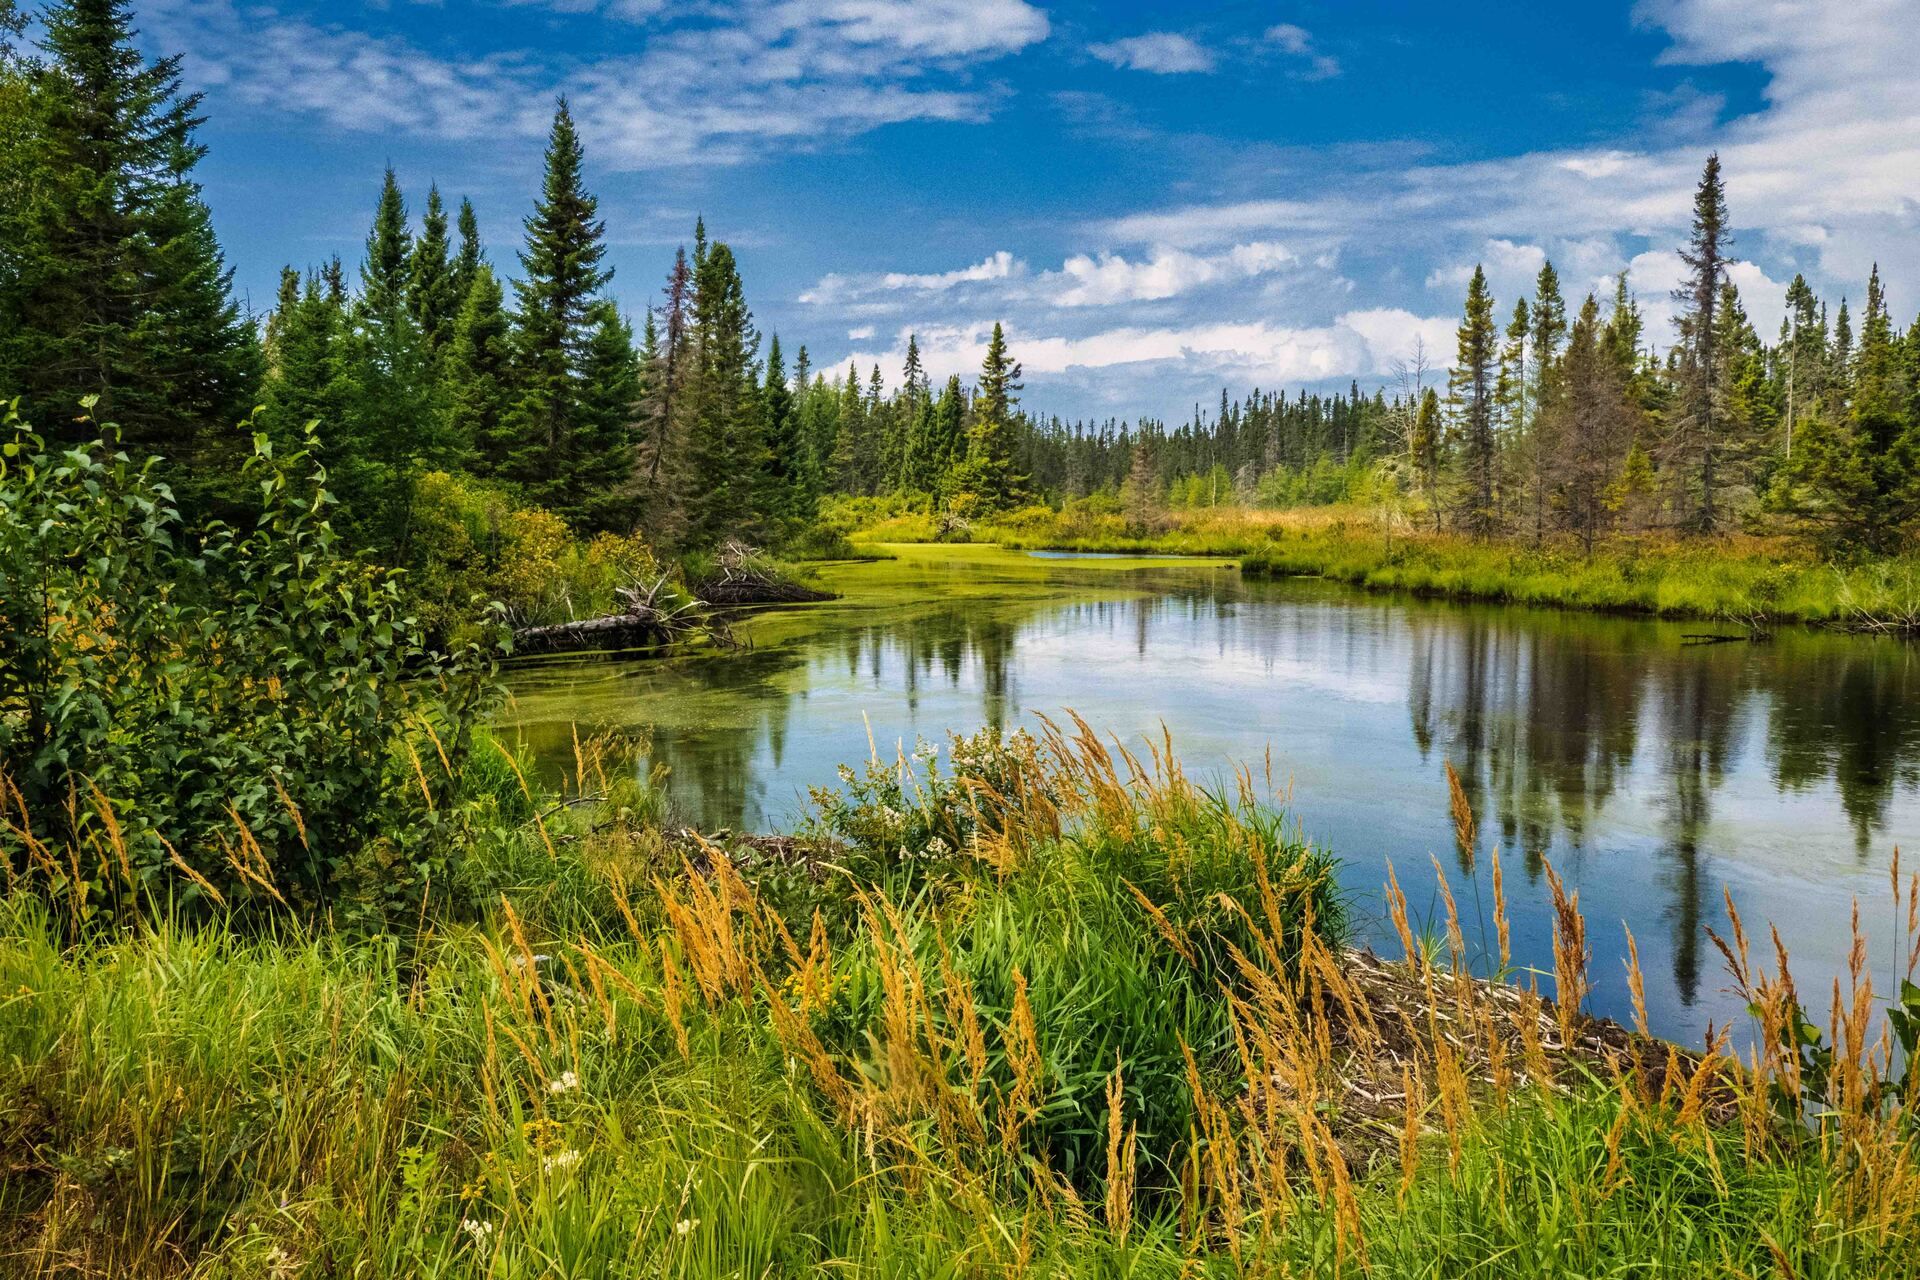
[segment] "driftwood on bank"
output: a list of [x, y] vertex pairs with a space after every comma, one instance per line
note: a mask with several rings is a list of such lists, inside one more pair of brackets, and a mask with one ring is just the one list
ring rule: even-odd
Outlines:
[[618, 589], [622, 612], [608, 616], [518, 629], [514, 634], [515, 651], [530, 654], [662, 647], [701, 637], [730, 648], [737, 644], [725, 619], [715, 609], [764, 604], [810, 603], [833, 598], [779, 577], [766, 567], [755, 548], [731, 539], [720, 548], [713, 576], [698, 585], [698, 598], [682, 598], [672, 591], [664, 574], [646, 587]]
[[619, 589], [616, 594], [624, 606], [622, 613], [602, 617], [519, 629], [513, 634], [516, 652], [535, 654], [592, 650], [615, 650], [661, 646], [704, 635], [726, 645], [733, 642], [725, 623], [713, 617], [700, 600], [675, 599], [664, 574], [647, 587]]
[[728, 539], [718, 551], [713, 575], [698, 584], [697, 593], [707, 605], [727, 607], [766, 604], [810, 603], [832, 599], [830, 595], [779, 577], [764, 564], [757, 549], [736, 539]]

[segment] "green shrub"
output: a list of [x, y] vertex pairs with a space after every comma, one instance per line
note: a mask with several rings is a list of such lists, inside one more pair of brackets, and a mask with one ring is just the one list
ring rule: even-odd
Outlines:
[[430, 888], [450, 885], [450, 863], [469, 837], [463, 775], [475, 725], [494, 702], [494, 650], [475, 643], [447, 655], [423, 646], [395, 575], [347, 557], [329, 526], [324, 474], [304, 452], [282, 457], [259, 435], [244, 474], [260, 495], [260, 510], [246, 529], [219, 523], [190, 536], [164, 487], [107, 439], [57, 452], [9, 415], [0, 481], [0, 780], [7, 800], [0, 842], [15, 877], [38, 886], [73, 924], [165, 902], [312, 913], [417, 914]]

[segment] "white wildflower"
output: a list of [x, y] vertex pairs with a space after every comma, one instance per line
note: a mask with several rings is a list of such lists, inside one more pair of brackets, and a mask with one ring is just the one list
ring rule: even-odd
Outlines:
[[579, 1080], [576, 1072], [567, 1070], [557, 1077], [549, 1081], [547, 1085], [548, 1093], [557, 1095], [571, 1091], [579, 1087]]
[[569, 1149], [557, 1152], [543, 1158], [542, 1163], [542, 1171], [548, 1175], [571, 1168], [578, 1164], [583, 1158], [578, 1151]]
[[699, 1227], [701, 1221], [697, 1218], [680, 1219], [675, 1225], [675, 1233], [679, 1236], [686, 1236]]
[[485, 1244], [492, 1236], [495, 1230], [495, 1225], [489, 1221], [464, 1218], [461, 1223], [461, 1229], [478, 1245]]

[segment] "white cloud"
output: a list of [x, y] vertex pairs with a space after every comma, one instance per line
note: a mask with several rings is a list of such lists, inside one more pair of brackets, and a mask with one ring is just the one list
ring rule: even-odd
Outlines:
[[1004, 280], [1025, 272], [1025, 264], [1015, 259], [1009, 251], [1001, 250], [990, 255], [979, 263], [944, 273], [920, 274], [890, 272], [880, 277], [879, 286], [886, 289], [913, 289], [927, 291], [943, 291], [964, 283]]
[[748, 0], [700, 13], [688, 13], [653, 0], [527, 0], [551, 9], [628, 18], [645, 31], [637, 50], [570, 63], [519, 52], [458, 59], [430, 53], [398, 35], [355, 30], [283, 10], [243, 6], [235, 0], [148, 0], [141, 19], [163, 46], [188, 51], [188, 73], [195, 85], [216, 86], [254, 107], [311, 114], [339, 128], [464, 140], [482, 137], [536, 141], [544, 131], [554, 95], [566, 92], [597, 163], [631, 169], [740, 162], [759, 153], [756, 144], [772, 139], [801, 148], [908, 120], [979, 121], [989, 118], [1001, 95], [969, 84], [965, 71], [976, 63], [1014, 54], [1048, 36], [1048, 18], [1025, 0]]
[[852, 342], [863, 342], [872, 339], [876, 332], [874, 326], [869, 325], [852, 328], [847, 331], [847, 339]]
[[1340, 75], [1341, 68], [1337, 59], [1319, 52], [1310, 33], [1305, 29], [1293, 23], [1281, 23], [1268, 28], [1264, 34], [1264, 39], [1284, 53], [1306, 61], [1306, 69], [1303, 73], [1308, 79], [1325, 79]]
[[1262, 199], [1223, 205], [1197, 205], [1129, 215], [1092, 223], [1087, 229], [1094, 235], [1113, 242], [1191, 247], [1219, 244], [1250, 232], [1332, 231], [1340, 227], [1348, 214], [1337, 197], [1312, 200]]
[[1088, 51], [1093, 57], [1116, 67], [1158, 74], [1201, 73], [1213, 71], [1216, 61], [1214, 54], [1187, 36], [1175, 33], [1155, 32], [1088, 46]]
[[1266, 275], [1296, 262], [1295, 256], [1283, 246], [1265, 241], [1239, 245], [1221, 254], [1201, 256], [1177, 249], [1157, 248], [1148, 259], [1133, 261], [1111, 253], [1069, 256], [1058, 272], [1048, 272], [1039, 279], [1042, 300], [1064, 307], [1099, 306], [1125, 302], [1171, 298], [1209, 284]]
[[1522, 244], [1503, 238], [1491, 238], [1484, 242], [1474, 262], [1458, 262], [1448, 266], [1435, 268], [1424, 281], [1429, 289], [1463, 290], [1469, 282], [1476, 266], [1483, 267], [1496, 296], [1523, 292], [1532, 284], [1548, 258], [1545, 248], [1532, 244]]
[[[1008, 343], [1028, 375], [1055, 376], [1085, 370], [1178, 366], [1203, 369], [1210, 375], [1243, 386], [1274, 386], [1349, 377], [1385, 377], [1419, 338], [1431, 352], [1451, 349], [1453, 322], [1445, 318], [1424, 318], [1398, 309], [1345, 312], [1328, 325], [1291, 327], [1259, 320], [1158, 327], [1119, 327], [1076, 336], [1043, 333], [1008, 324]], [[931, 377], [977, 376], [992, 323], [917, 328], [917, 345]], [[858, 350], [829, 363], [896, 368], [903, 362], [908, 330], [902, 329], [888, 351]]]

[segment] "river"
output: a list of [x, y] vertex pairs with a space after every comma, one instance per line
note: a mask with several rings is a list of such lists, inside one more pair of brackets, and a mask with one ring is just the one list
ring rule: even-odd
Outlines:
[[[1628, 1015], [1623, 924], [1637, 939], [1654, 1030], [1689, 1043], [1744, 1017], [1705, 929], [1724, 926], [1723, 889], [1761, 940], [1771, 920], [1792, 952], [1802, 992], [1824, 992], [1846, 963], [1852, 902], [1859, 897], [1879, 989], [1886, 990], [1899, 940], [1887, 880], [1897, 843], [1920, 865], [1920, 648], [1901, 642], [1788, 629], [1768, 643], [1692, 644], [1687, 635], [1729, 628], [1379, 596], [1321, 581], [1250, 582], [1225, 562], [1045, 556], [974, 547], [897, 547], [898, 561], [830, 566], [822, 574], [840, 601], [759, 615], [740, 629], [751, 650], [657, 658], [582, 657], [515, 664], [507, 722], [549, 770], [571, 764], [573, 733], [628, 733], [669, 770], [675, 810], [707, 828], [783, 829], [805, 814], [805, 792], [870, 752], [994, 724], [1011, 728], [1069, 708], [1132, 746], [1164, 725], [1195, 777], [1270, 759], [1288, 811], [1311, 839], [1338, 854], [1361, 939], [1394, 951], [1379, 892], [1391, 859], [1422, 928], [1443, 929], [1431, 858], [1448, 870], [1476, 958], [1492, 952], [1488, 850], [1503, 851], [1516, 962], [1551, 974], [1551, 915], [1542, 866], [1549, 858], [1580, 896], [1593, 953], [1594, 1011]], [[1455, 847], [1445, 761], [1458, 769], [1480, 821], [1482, 845], [1471, 859]]]

